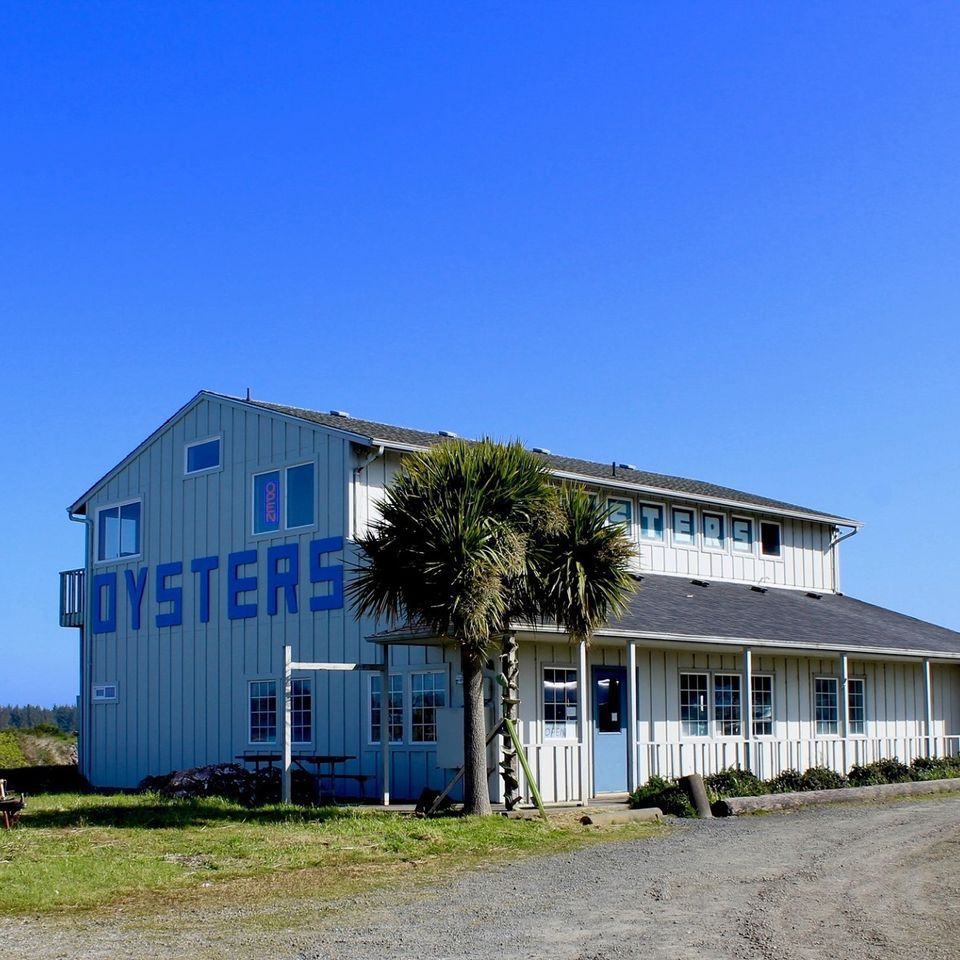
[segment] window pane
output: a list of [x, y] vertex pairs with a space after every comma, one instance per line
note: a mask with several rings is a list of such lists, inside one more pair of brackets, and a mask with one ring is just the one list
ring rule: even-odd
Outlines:
[[[401, 743], [403, 739], [403, 677], [399, 675], [390, 675], [389, 719], [391, 743]], [[370, 738], [372, 743], [379, 743], [381, 736], [382, 708], [381, 685], [381, 675], [373, 674], [371, 678], [370, 711]]]
[[769, 676], [755, 676], [751, 678], [752, 688], [752, 720], [754, 736], [771, 736], [773, 732], [773, 678]]
[[620, 682], [616, 677], [600, 678], [596, 681], [597, 713], [597, 719], [598, 733], [620, 733], [625, 727]]
[[191, 473], [218, 467], [220, 463], [220, 438], [192, 445], [187, 447], [186, 472]]
[[714, 680], [714, 717], [716, 725], [716, 734], [720, 736], [739, 736], [741, 732], [741, 679], [739, 675], [715, 675]]
[[692, 511], [676, 509], [673, 512], [673, 538], [675, 543], [682, 544], [693, 544], [695, 539], [694, 530], [694, 515]]
[[608, 508], [608, 516], [610, 524], [617, 524], [629, 527], [632, 521], [632, 503], [629, 501], [609, 498], [607, 502]]
[[120, 532], [119, 515], [119, 508], [115, 507], [99, 511], [98, 536], [98, 560], [116, 559], [119, 555]]
[[848, 688], [849, 735], [863, 735], [865, 731], [865, 681], [861, 679], [848, 679]]
[[663, 508], [659, 506], [642, 504], [640, 510], [641, 538], [651, 540], [663, 540]]
[[544, 722], [544, 738], [574, 739], [577, 735], [578, 705], [578, 685], [576, 668], [545, 668], [543, 676]]
[[314, 463], [309, 463], [287, 469], [287, 513], [286, 526], [290, 528], [308, 526], [314, 524]]
[[740, 552], [752, 552], [753, 536], [752, 521], [748, 519], [733, 519], [731, 527], [732, 531], [733, 549]]
[[121, 557], [128, 556], [137, 556], [140, 552], [140, 521], [141, 505], [139, 501], [120, 506], [119, 554]]
[[815, 678], [815, 714], [816, 734], [821, 735], [836, 735], [838, 731], [838, 703], [837, 682], [836, 678]]
[[437, 737], [436, 718], [437, 708], [445, 706], [445, 690], [444, 675], [440, 673], [413, 673], [411, 677], [411, 696], [412, 700], [411, 721], [411, 742], [436, 742]]
[[725, 540], [724, 521], [724, 516], [705, 513], [702, 516], [702, 524], [704, 540], [704, 546], [713, 549], [723, 549]]
[[761, 553], [766, 556], [780, 557], [781, 553], [781, 529], [779, 524], [773, 523], [760, 523], [761, 547]]
[[280, 529], [280, 475], [278, 470], [273, 472], [257, 475], [254, 479], [254, 533], [260, 533], [274, 531]]
[[291, 684], [291, 743], [306, 744], [312, 742], [312, 687], [310, 679], [292, 679]]
[[250, 739], [251, 743], [272, 742], [276, 741], [276, 720], [277, 706], [276, 681], [255, 681], [250, 683]]
[[682, 734], [688, 736], [708, 736], [708, 697], [707, 676], [702, 674], [680, 674], [680, 707]]

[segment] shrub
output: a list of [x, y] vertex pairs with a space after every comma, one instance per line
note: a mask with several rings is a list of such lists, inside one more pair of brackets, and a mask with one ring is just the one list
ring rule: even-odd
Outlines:
[[797, 770], [792, 768], [788, 768], [767, 782], [770, 793], [788, 793], [799, 792], [805, 789], [804, 784], [803, 775]]
[[960, 776], [960, 758], [954, 757], [916, 757], [910, 765], [911, 778], [917, 781], [954, 778]]
[[812, 767], [803, 773], [801, 780], [802, 784], [801, 789], [807, 791], [837, 789], [846, 786], [846, 779], [832, 769], [825, 767]]
[[897, 759], [885, 758], [866, 765], [854, 765], [849, 772], [848, 779], [851, 786], [862, 786], [909, 782], [913, 779], [910, 769]]
[[750, 771], [737, 768], [732, 768], [704, 777], [704, 784], [714, 800], [732, 797], [756, 796], [766, 794], [770, 792], [769, 786]]
[[630, 808], [638, 808], [659, 807], [662, 812], [672, 814], [679, 817], [696, 817], [696, 811], [686, 794], [675, 780], [670, 780], [657, 776], [653, 776], [644, 785], [637, 788], [630, 794], [629, 801]]

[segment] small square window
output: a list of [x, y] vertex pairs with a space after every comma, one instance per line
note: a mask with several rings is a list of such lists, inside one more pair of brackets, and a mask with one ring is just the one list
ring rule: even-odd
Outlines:
[[615, 525], [621, 525], [629, 529], [632, 523], [632, 502], [627, 500], [608, 498], [607, 502], [608, 514], [608, 523]]
[[763, 556], [774, 557], [781, 557], [781, 527], [779, 523], [769, 522], [761, 522], [760, 527], [761, 552]]
[[663, 507], [658, 505], [640, 504], [639, 512], [640, 518], [640, 534], [642, 540], [663, 541], [664, 517]]
[[138, 556], [140, 552], [141, 501], [136, 500], [99, 510], [97, 514], [98, 538], [97, 560], [102, 561], [120, 559]]
[[118, 698], [117, 685], [113, 683], [108, 684], [96, 684], [93, 688], [93, 700], [96, 702], [101, 702], [116, 701]]
[[736, 517], [732, 519], [731, 526], [732, 547], [735, 552], [748, 553], [753, 553], [753, 522], [749, 519]]
[[693, 510], [675, 508], [672, 515], [673, 521], [673, 543], [681, 545], [695, 545], [695, 518]]
[[185, 473], [189, 475], [219, 468], [221, 464], [221, 442], [219, 437], [208, 440], [187, 444], [185, 451]]
[[702, 524], [703, 542], [704, 548], [714, 550], [723, 550], [725, 545], [725, 519], [723, 515], [703, 512], [701, 520]]

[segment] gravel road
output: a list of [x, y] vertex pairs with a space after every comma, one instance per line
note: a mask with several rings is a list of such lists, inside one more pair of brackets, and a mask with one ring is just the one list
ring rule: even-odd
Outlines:
[[887, 960], [955, 960], [960, 954], [960, 919], [954, 912], [960, 891], [960, 796], [887, 803], [809, 808], [798, 812], [710, 822], [680, 822], [671, 833], [651, 840], [601, 844], [571, 853], [478, 870], [434, 887], [415, 885], [321, 907], [316, 902], [266, 904], [258, 917], [203, 910], [156, 915], [149, 923], [117, 914], [109, 920], [0, 920], [0, 958], [253, 957], [283, 960], [381, 960], [385, 958], [536, 958], [540, 960], [670, 960], [762, 958], [766, 960]]

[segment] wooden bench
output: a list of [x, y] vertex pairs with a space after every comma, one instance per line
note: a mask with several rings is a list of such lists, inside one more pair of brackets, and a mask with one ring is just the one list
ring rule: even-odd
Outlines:
[[340, 773], [333, 773], [325, 772], [318, 775], [318, 780], [320, 780], [328, 778], [332, 780], [338, 779], [355, 781], [359, 784], [361, 793], [361, 798], [365, 800], [365, 787], [366, 781], [370, 779], [372, 775], [364, 774]]
[[6, 781], [0, 778], [0, 815], [5, 829], [10, 829], [16, 821], [25, 805], [25, 799], [23, 794], [20, 795], [19, 799], [8, 797], [6, 791]]

